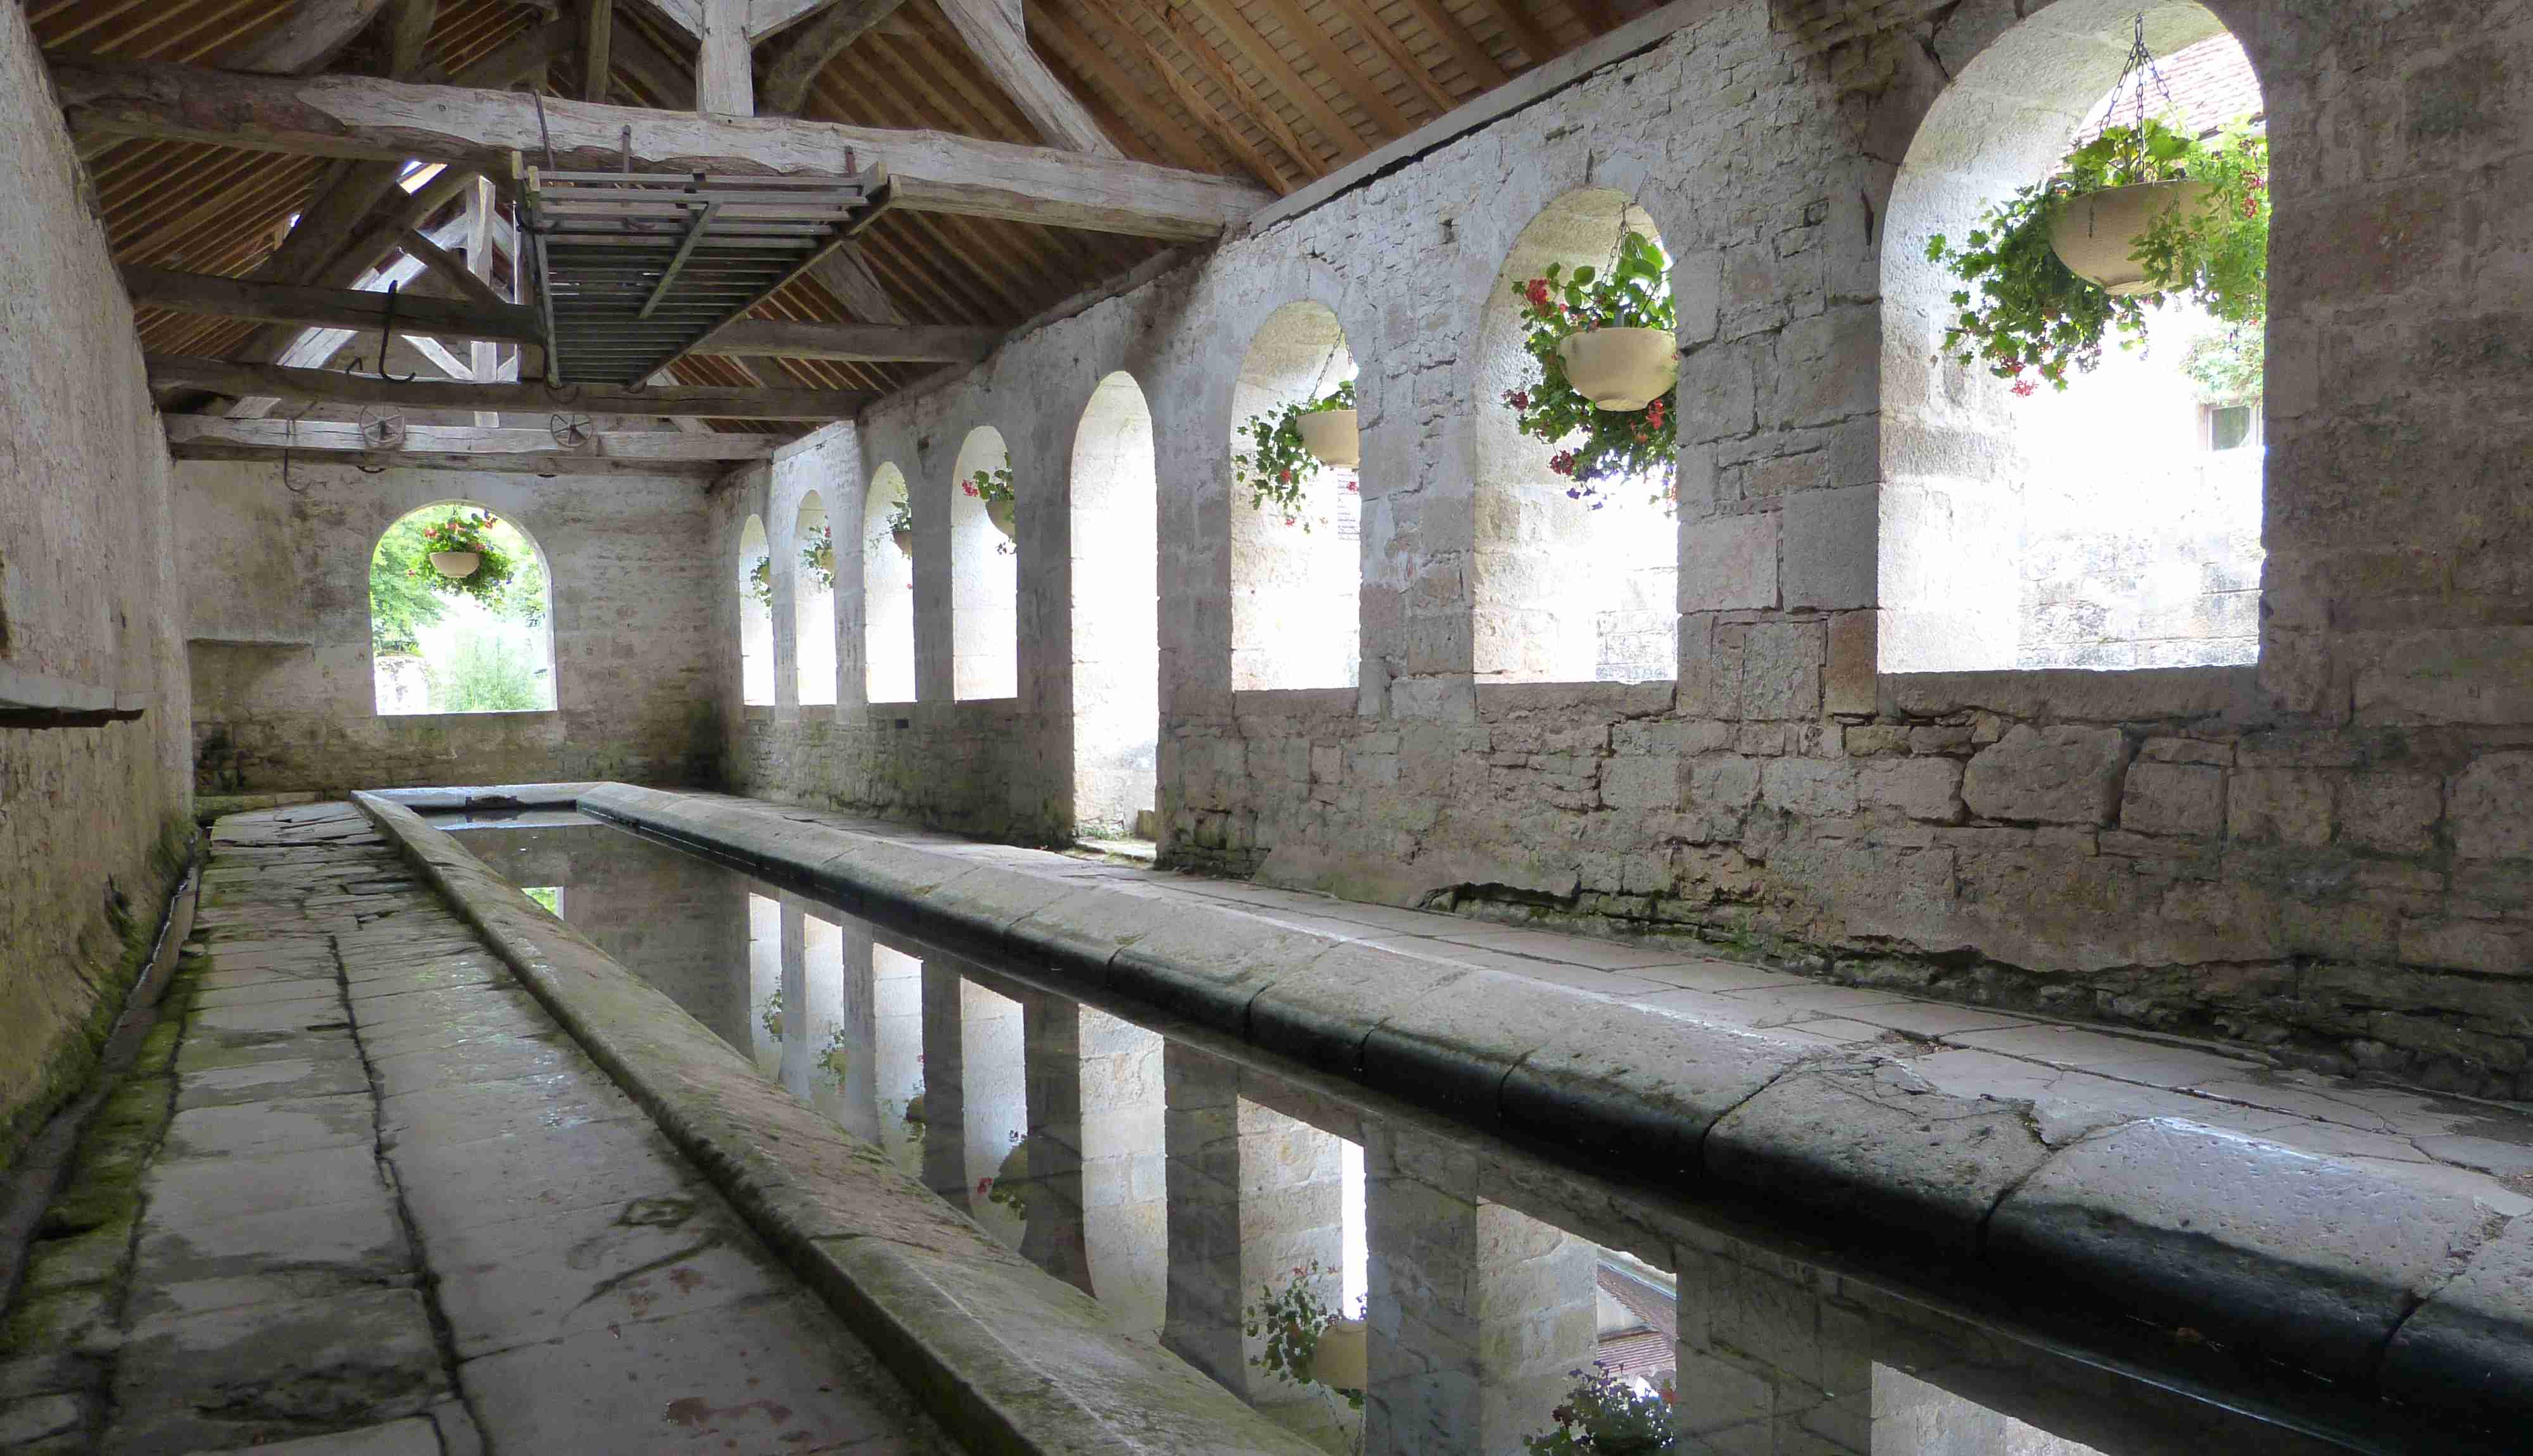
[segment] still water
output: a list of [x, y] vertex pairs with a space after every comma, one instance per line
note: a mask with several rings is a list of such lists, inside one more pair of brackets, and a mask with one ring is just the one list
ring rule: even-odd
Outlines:
[[[2158, 1332], [2067, 1330], [1997, 1313], [1994, 1295], [1947, 1289], [1939, 1271], [1856, 1270], [1834, 1251], [1794, 1247], [1745, 1211], [1706, 1210], [1573, 1168], [1121, 1004], [1094, 1005], [927, 946], [735, 869], [572, 813], [537, 813], [499, 823], [444, 820], [458, 840], [809, 1102], [1051, 1274], [1073, 1283], [1265, 1413], [1333, 1451], [1515, 1454], [1600, 1403], [1651, 1413], [1652, 1443], [1615, 1439], [1570, 1449], [1777, 1456], [2146, 1456], [2150, 1453], [2487, 1449]], [[1273, 1370], [1257, 1307], [1299, 1297], [1336, 1317], [1315, 1351], [1314, 1381]], [[1600, 1396], [1574, 1389], [1598, 1366]]]

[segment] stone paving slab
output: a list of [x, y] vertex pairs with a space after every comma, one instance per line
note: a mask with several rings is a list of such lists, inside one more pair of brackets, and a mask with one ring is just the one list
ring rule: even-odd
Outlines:
[[354, 809], [311, 805], [222, 820], [214, 827], [197, 925], [164, 1003], [175, 1033], [108, 1101], [41, 1229], [25, 1291], [0, 1326], [0, 1449], [140, 1456], [239, 1449], [316, 1456], [470, 1456], [483, 1450], [946, 1450], [936, 1429], [850, 1332], [781, 1264]]
[[[603, 784], [570, 790], [581, 809], [727, 855], [937, 944], [989, 957], [1015, 957], [1086, 991], [1132, 994], [1486, 1127], [1529, 1114], [1572, 1130], [1579, 1120], [1642, 1132], [1650, 1104], [1640, 1068], [1711, 1060], [1733, 1038], [1761, 1037], [1783, 1061], [1733, 1116], [1686, 1136], [1682, 1185], [1756, 1194], [1833, 1227], [1903, 1229], [1988, 1261], [2032, 1289], [2078, 1292], [2159, 1325], [2224, 1330], [2318, 1369], [2374, 1378], [2388, 1344], [2411, 1354], [2397, 1372], [2411, 1389], [2533, 1413], [2533, 1361], [2485, 1379], [2435, 1379], [2420, 1366], [2491, 1346], [2493, 1291], [2521, 1288], [2520, 1265], [2480, 1251], [2509, 1247], [2533, 1206], [2533, 1117], [2526, 1109], [2323, 1076], [2279, 1066], [2256, 1048], [2086, 1026], [1818, 981], [1671, 946], [1627, 946], [1388, 907], [1355, 905], [1265, 887], [1123, 869], [790, 805]], [[1319, 967], [1336, 949], [1368, 959], [1349, 974], [1420, 989], [1404, 999], [1330, 985]], [[1609, 1015], [1640, 1018], [1646, 1031], [1623, 1065], [1576, 1042], [1579, 1027], [1607, 1043]], [[2499, 1317], [2505, 1337], [2533, 1348], [2533, 1308]], [[1551, 1061], [1561, 1069], [1552, 1090], [1525, 1079], [1521, 1070]], [[2123, 1275], [2157, 1261], [2196, 1272], [2148, 1280]], [[2111, 1149], [2186, 1146], [2192, 1156], [2113, 1156]], [[2417, 1310], [2434, 1315], [2408, 1343], [2395, 1338]]]

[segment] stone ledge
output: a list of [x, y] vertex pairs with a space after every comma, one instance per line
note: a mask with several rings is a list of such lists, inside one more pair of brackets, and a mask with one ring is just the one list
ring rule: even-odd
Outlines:
[[[407, 808], [447, 796], [466, 806], [466, 790], [354, 795], [359, 806], [499, 953], [525, 985], [765, 1238], [972, 1451], [1025, 1453], [1257, 1453], [1261, 1456], [1305, 1456], [1316, 1449], [1272, 1425], [1174, 1357], [1133, 1337], [1098, 1304], [1015, 1254], [834, 1123], [760, 1076], [738, 1052]], [[782, 836], [796, 853], [803, 835]]]
[[[2533, 1348], [2533, 1314], [2504, 1303], [2522, 1280], [2523, 1198], [2496, 1181], [2446, 1168], [2397, 1177], [2372, 1161], [2327, 1157], [2178, 1115], [2113, 1113], [2068, 1136], [2061, 1111], [2021, 1096], [1922, 1080], [1897, 1052], [1719, 1023], [1499, 971], [1437, 969], [1436, 961], [1162, 889], [1151, 877], [924, 834], [861, 832], [788, 806], [602, 785], [582, 794], [581, 808], [816, 888], [846, 908], [945, 945], [1016, 963], [1082, 990], [1122, 991], [1465, 1122], [1583, 1149], [1628, 1149], [1637, 1172], [1676, 1192], [1754, 1195], [1830, 1227], [1892, 1229], [1959, 1252], [2063, 1311], [2071, 1294], [2097, 1312], [2236, 1338], [2338, 1378], [2481, 1412], [2533, 1413], [2532, 1361], [2492, 1369], [2483, 1357], [2495, 1342]], [[2422, 1308], [2434, 1317], [2407, 1332], [2403, 1316]], [[2203, 1116], [2244, 1110], [2211, 1098]], [[2273, 1115], [2271, 1135], [2304, 1119]]]

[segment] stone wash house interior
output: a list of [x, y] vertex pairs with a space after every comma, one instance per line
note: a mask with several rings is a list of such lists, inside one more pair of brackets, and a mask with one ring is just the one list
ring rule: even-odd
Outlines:
[[0, 43], [0, 1453], [1651, 1453], [2032, 1456], [2533, 1451], [2533, 4], [2453, 0], [9, 0]]

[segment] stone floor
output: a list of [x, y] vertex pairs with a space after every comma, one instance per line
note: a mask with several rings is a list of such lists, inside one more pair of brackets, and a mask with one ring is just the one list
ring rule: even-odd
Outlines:
[[25, 1286], [0, 1329], [0, 1451], [156, 1453], [240, 1449], [372, 1456], [491, 1451], [917, 1452], [951, 1449], [867, 1350], [783, 1267], [465, 927], [347, 805], [322, 804], [229, 817], [214, 828], [198, 917], [156, 1036], [83, 1139], [77, 1166], [41, 1225]]

